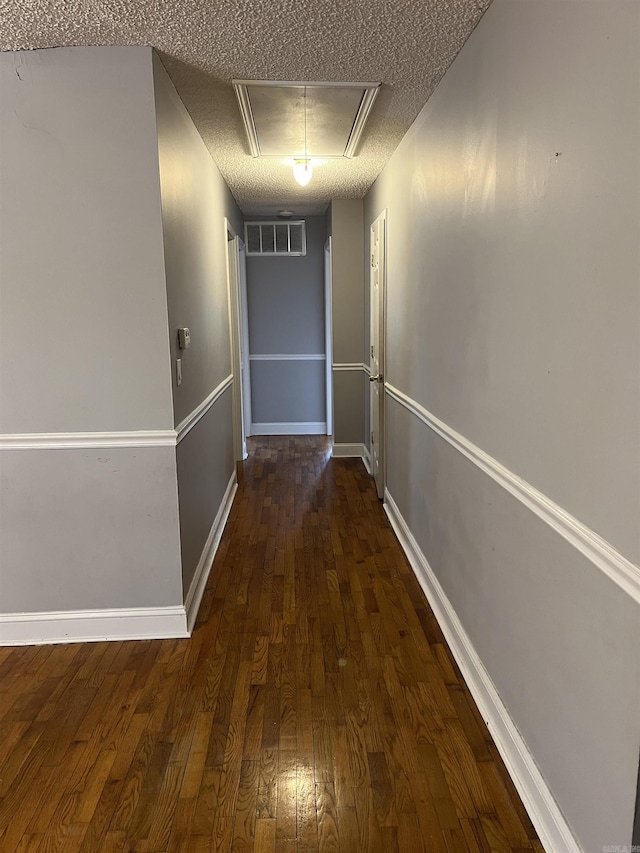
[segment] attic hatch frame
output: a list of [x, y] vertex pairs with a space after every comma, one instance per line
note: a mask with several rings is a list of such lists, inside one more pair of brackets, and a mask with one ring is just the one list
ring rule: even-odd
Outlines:
[[325, 153], [310, 155], [315, 158], [328, 159], [350, 159], [354, 157], [367, 120], [382, 84], [374, 82], [291, 81], [242, 80], [233, 78], [232, 82], [237, 98], [249, 145], [252, 158], [280, 159], [284, 156], [300, 156], [295, 154], [262, 154], [249, 93], [249, 87], [282, 88], [303, 88], [307, 90], [327, 88], [364, 90], [343, 153], [338, 155]]

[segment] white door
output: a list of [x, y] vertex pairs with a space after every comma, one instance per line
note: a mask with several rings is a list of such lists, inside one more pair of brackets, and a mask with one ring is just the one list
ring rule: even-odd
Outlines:
[[370, 451], [372, 471], [375, 481], [378, 496], [383, 499], [384, 491], [384, 354], [386, 263], [386, 210], [373, 223], [370, 230]]

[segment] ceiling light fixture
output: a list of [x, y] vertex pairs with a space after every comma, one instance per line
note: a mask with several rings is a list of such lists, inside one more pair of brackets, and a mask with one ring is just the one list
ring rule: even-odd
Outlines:
[[312, 175], [312, 169], [311, 160], [304, 158], [306, 159], [298, 159], [294, 160], [293, 173], [295, 180], [303, 187], [307, 185], [311, 179]]
[[303, 187], [307, 185], [311, 179], [312, 175], [312, 168], [311, 161], [307, 156], [307, 89], [305, 85], [303, 98], [304, 100], [304, 158], [294, 159], [293, 174], [296, 181]]

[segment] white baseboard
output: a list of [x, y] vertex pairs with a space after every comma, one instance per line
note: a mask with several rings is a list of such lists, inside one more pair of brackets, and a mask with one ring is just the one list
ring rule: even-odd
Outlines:
[[419, 581], [475, 701], [490, 731], [502, 758], [545, 849], [565, 853], [581, 853], [581, 849], [557, 805], [528, 748], [505, 707], [490, 677], [439, 582], [389, 492], [385, 490], [384, 507], [393, 528]]
[[191, 635], [215, 555], [219, 545], [233, 502], [238, 487], [235, 469], [228, 484], [221, 504], [212, 525], [191, 583], [188, 592], [185, 602], [185, 608], [187, 616], [187, 628], [189, 636]]
[[252, 423], [250, 436], [271, 435], [326, 435], [326, 422], [284, 422], [282, 423]]
[[182, 638], [188, 638], [191, 634], [214, 557], [237, 490], [236, 474], [234, 469], [223, 499], [206, 542], [184, 605], [153, 608], [124, 608], [116, 609], [0, 614], [0, 646], [31, 645], [87, 642]]
[[364, 444], [363, 448], [362, 459], [366, 470], [368, 474], [372, 475], [371, 461], [370, 452], [368, 448]]
[[32, 645], [104, 641], [109, 640], [136, 640], [178, 638], [188, 638], [186, 611], [184, 605], [153, 608], [131, 608], [58, 612], [48, 612], [0, 614], [0, 645]]
[[370, 455], [368, 448], [364, 444], [356, 443], [335, 443], [332, 447], [332, 455], [337, 458], [361, 458], [368, 473], [372, 474]]
[[363, 458], [364, 452], [364, 445], [361, 443], [334, 443], [332, 447], [332, 456], [339, 458], [348, 458], [352, 457]]

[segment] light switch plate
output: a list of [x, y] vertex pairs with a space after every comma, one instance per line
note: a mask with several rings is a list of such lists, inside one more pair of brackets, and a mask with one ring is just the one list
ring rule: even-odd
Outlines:
[[180, 386], [182, 381], [182, 359], [176, 359], [176, 381], [178, 386]]

